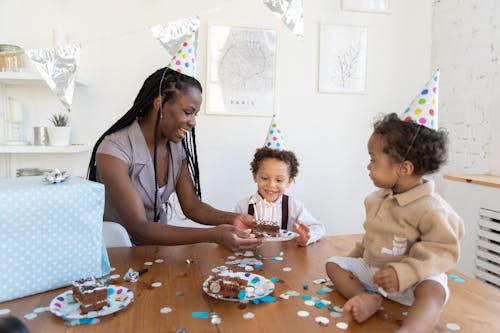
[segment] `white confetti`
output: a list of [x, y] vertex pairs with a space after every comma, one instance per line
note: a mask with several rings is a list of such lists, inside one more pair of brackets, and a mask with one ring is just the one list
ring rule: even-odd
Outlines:
[[112, 279], [116, 279], [120, 278], [120, 275], [118, 274], [113, 274], [115, 275], [111, 275], [110, 278]]
[[153, 262], [148, 261], [143, 263], [145, 264], [143, 265], [149, 266], [153, 265]]
[[333, 306], [333, 310], [336, 312], [341, 313], [343, 313], [343, 308], [339, 306]]
[[279, 256], [280, 255], [282, 258], [284, 256], [284, 252], [280, 252]]
[[290, 267], [285, 267], [284, 266], [283, 271], [288, 272], [292, 270], [292, 268]]
[[315, 304], [315, 302], [311, 300], [307, 300], [303, 302], [305, 303], [304, 304], [308, 306], [314, 306]]
[[0, 315], [4, 315], [10, 313], [10, 309], [8, 309], [4, 308], [6, 309], [0, 309]]
[[338, 322], [336, 325], [338, 328], [344, 330], [348, 328], [348, 324], [344, 322]]
[[339, 318], [343, 315], [342, 314], [338, 312], [332, 311], [331, 313], [330, 311], [330, 316], [334, 318]]
[[234, 260], [237, 258], [234, 256], [228, 256], [227, 259], [230, 260]]
[[162, 259], [157, 259], [156, 258], [155, 263], [162, 263], [165, 261]]
[[309, 312], [301, 310], [302, 311], [298, 311], [297, 314], [300, 317], [307, 317], [309, 316]]
[[285, 293], [283, 295], [282, 293], [279, 297], [283, 299], [289, 299], [290, 297], [291, 296]]
[[39, 314], [37, 313], [41, 313], [45, 312], [50, 311], [49, 307], [39, 307], [35, 309], [34, 308], [33, 312]]
[[115, 267], [111, 267], [110, 270], [110, 272], [112, 272], [116, 270], [116, 268]]
[[254, 255], [253, 251], [247, 251], [244, 253], [244, 256], [249, 257], [255, 256]]
[[402, 315], [406, 317], [408, 314], [408, 312], [406, 311], [401, 313], [403, 314]]
[[252, 319], [256, 316], [251, 312], [246, 312], [248, 313], [243, 314], [243, 318], [246, 319]]
[[321, 284], [326, 282], [326, 279], [322, 278], [321, 278], [311, 281], [315, 284]]
[[222, 321], [220, 317], [216, 316], [215, 316], [211, 318], [211, 323], [215, 325], [219, 325]]
[[272, 258], [276, 261], [283, 261], [283, 258], [278, 256], [279, 257], [277, 257]]
[[252, 271], [255, 269], [251, 266], [247, 266], [249, 265], [245, 266], [245, 271]]
[[320, 316], [319, 316], [315, 318], [315, 321], [322, 326], [327, 326], [329, 324], [330, 320], [328, 318]]
[[460, 330], [461, 328], [458, 324], [454, 323], [449, 323], [447, 324], [446, 325], [446, 326], [449, 330], [456, 331]]
[[29, 313], [25, 315], [24, 314], [24, 318], [28, 320], [31, 320], [36, 318], [37, 316], [37, 314], [33, 313]]
[[164, 308], [160, 309], [160, 313], [165, 314], [167, 314], [173, 311], [172, 310], [170, 307], [162, 307]]
[[160, 282], [155, 282], [151, 284], [151, 286], [157, 288], [155, 287], [159, 287], [163, 284]]

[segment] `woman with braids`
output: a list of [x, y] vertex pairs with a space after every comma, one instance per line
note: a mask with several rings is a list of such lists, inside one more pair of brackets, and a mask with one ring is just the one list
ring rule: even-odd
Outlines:
[[[215, 242], [231, 250], [247, 250], [257, 247], [262, 242], [242, 230], [253, 222], [253, 218], [248, 215], [220, 211], [201, 201], [201, 196], [195, 137], [196, 117], [202, 101], [202, 88], [200, 83], [195, 79], [166, 67], [158, 70], [146, 79], [135, 100], [131, 109], [101, 136], [94, 147], [89, 165], [88, 176], [90, 180], [101, 182], [105, 185], [105, 203], [104, 220], [118, 222], [126, 228], [135, 245], [144, 244], [175, 245], [203, 242]], [[167, 225], [167, 203], [170, 196], [175, 190], [184, 215], [195, 222], [216, 226], [213, 228], [190, 228]]]

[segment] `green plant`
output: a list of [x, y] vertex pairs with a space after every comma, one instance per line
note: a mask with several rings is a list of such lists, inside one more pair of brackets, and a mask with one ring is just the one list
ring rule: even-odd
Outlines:
[[49, 120], [57, 127], [63, 127], [67, 126], [69, 122], [69, 117], [66, 115], [62, 114], [58, 113], [60, 114], [53, 114]]

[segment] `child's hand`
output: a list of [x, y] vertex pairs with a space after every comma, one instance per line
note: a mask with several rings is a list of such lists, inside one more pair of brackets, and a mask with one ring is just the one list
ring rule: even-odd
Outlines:
[[294, 232], [298, 233], [299, 235], [296, 239], [296, 243], [300, 246], [307, 246], [307, 244], [310, 238], [310, 230], [308, 226], [304, 224], [300, 221], [296, 221], [298, 222], [294, 223], [292, 228]]
[[372, 277], [372, 281], [387, 292], [390, 293], [399, 291], [399, 282], [397, 274], [394, 268], [390, 266], [381, 269], [375, 273]]

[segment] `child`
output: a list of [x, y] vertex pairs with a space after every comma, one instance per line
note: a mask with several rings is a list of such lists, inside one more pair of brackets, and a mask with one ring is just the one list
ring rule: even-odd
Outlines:
[[[326, 264], [327, 273], [339, 292], [348, 299], [343, 308], [359, 323], [364, 322], [380, 308], [384, 296], [399, 303], [410, 306], [407, 318], [397, 332], [430, 332], [439, 319], [440, 311], [449, 298], [446, 272], [457, 262], [459, 255], [459, 239], [463, 237], [464, 231], [463, 221], [441, 197], [434, 192], [434, 183], [422, 177], [436, 171], [446, 159], [447, 136], [445, 132], [425, 127], [414, 122], [401, 120], [393, 112], [374, 124], [374, 131], [368, 142], [370, 161], [367, 168], [374, 185], [380, 188], [365, 199], [366, 219], [364, 224], [365, 234], [362, 241], [345, 257], [331, 257]], [[419, 118], [419, 124], [427, 122]]]
[[276, 214], [276, 218], [281, 225], [281, 229], [291, 230], [299, 234], [295, 239], [298, 245], [302, 246], [306, 246], [320, 239], [325, 233], [325, 228], [323, 224], [318, 221], [309, 213], [301, 202], [294, 198], [285, 194], [286, 189], [291, 185], [297, 175], [299, 164], [294, 152], [282, 149], [284, 148], [281, 133], [277, 125], [275, 118], [273, 117], [268, 136], [266, 140], [265, 146], [256, 150], [251, 166], [253, 178], [257, 185], [257, 193], [249, 197], [244, 198], [238, 202], [235, 211], [239, 213], [246, 213], [253, 215], [253, 208], [252, 203], [257, 203], [264, 199], [268, 202], [273, 204], [277, 207]]

